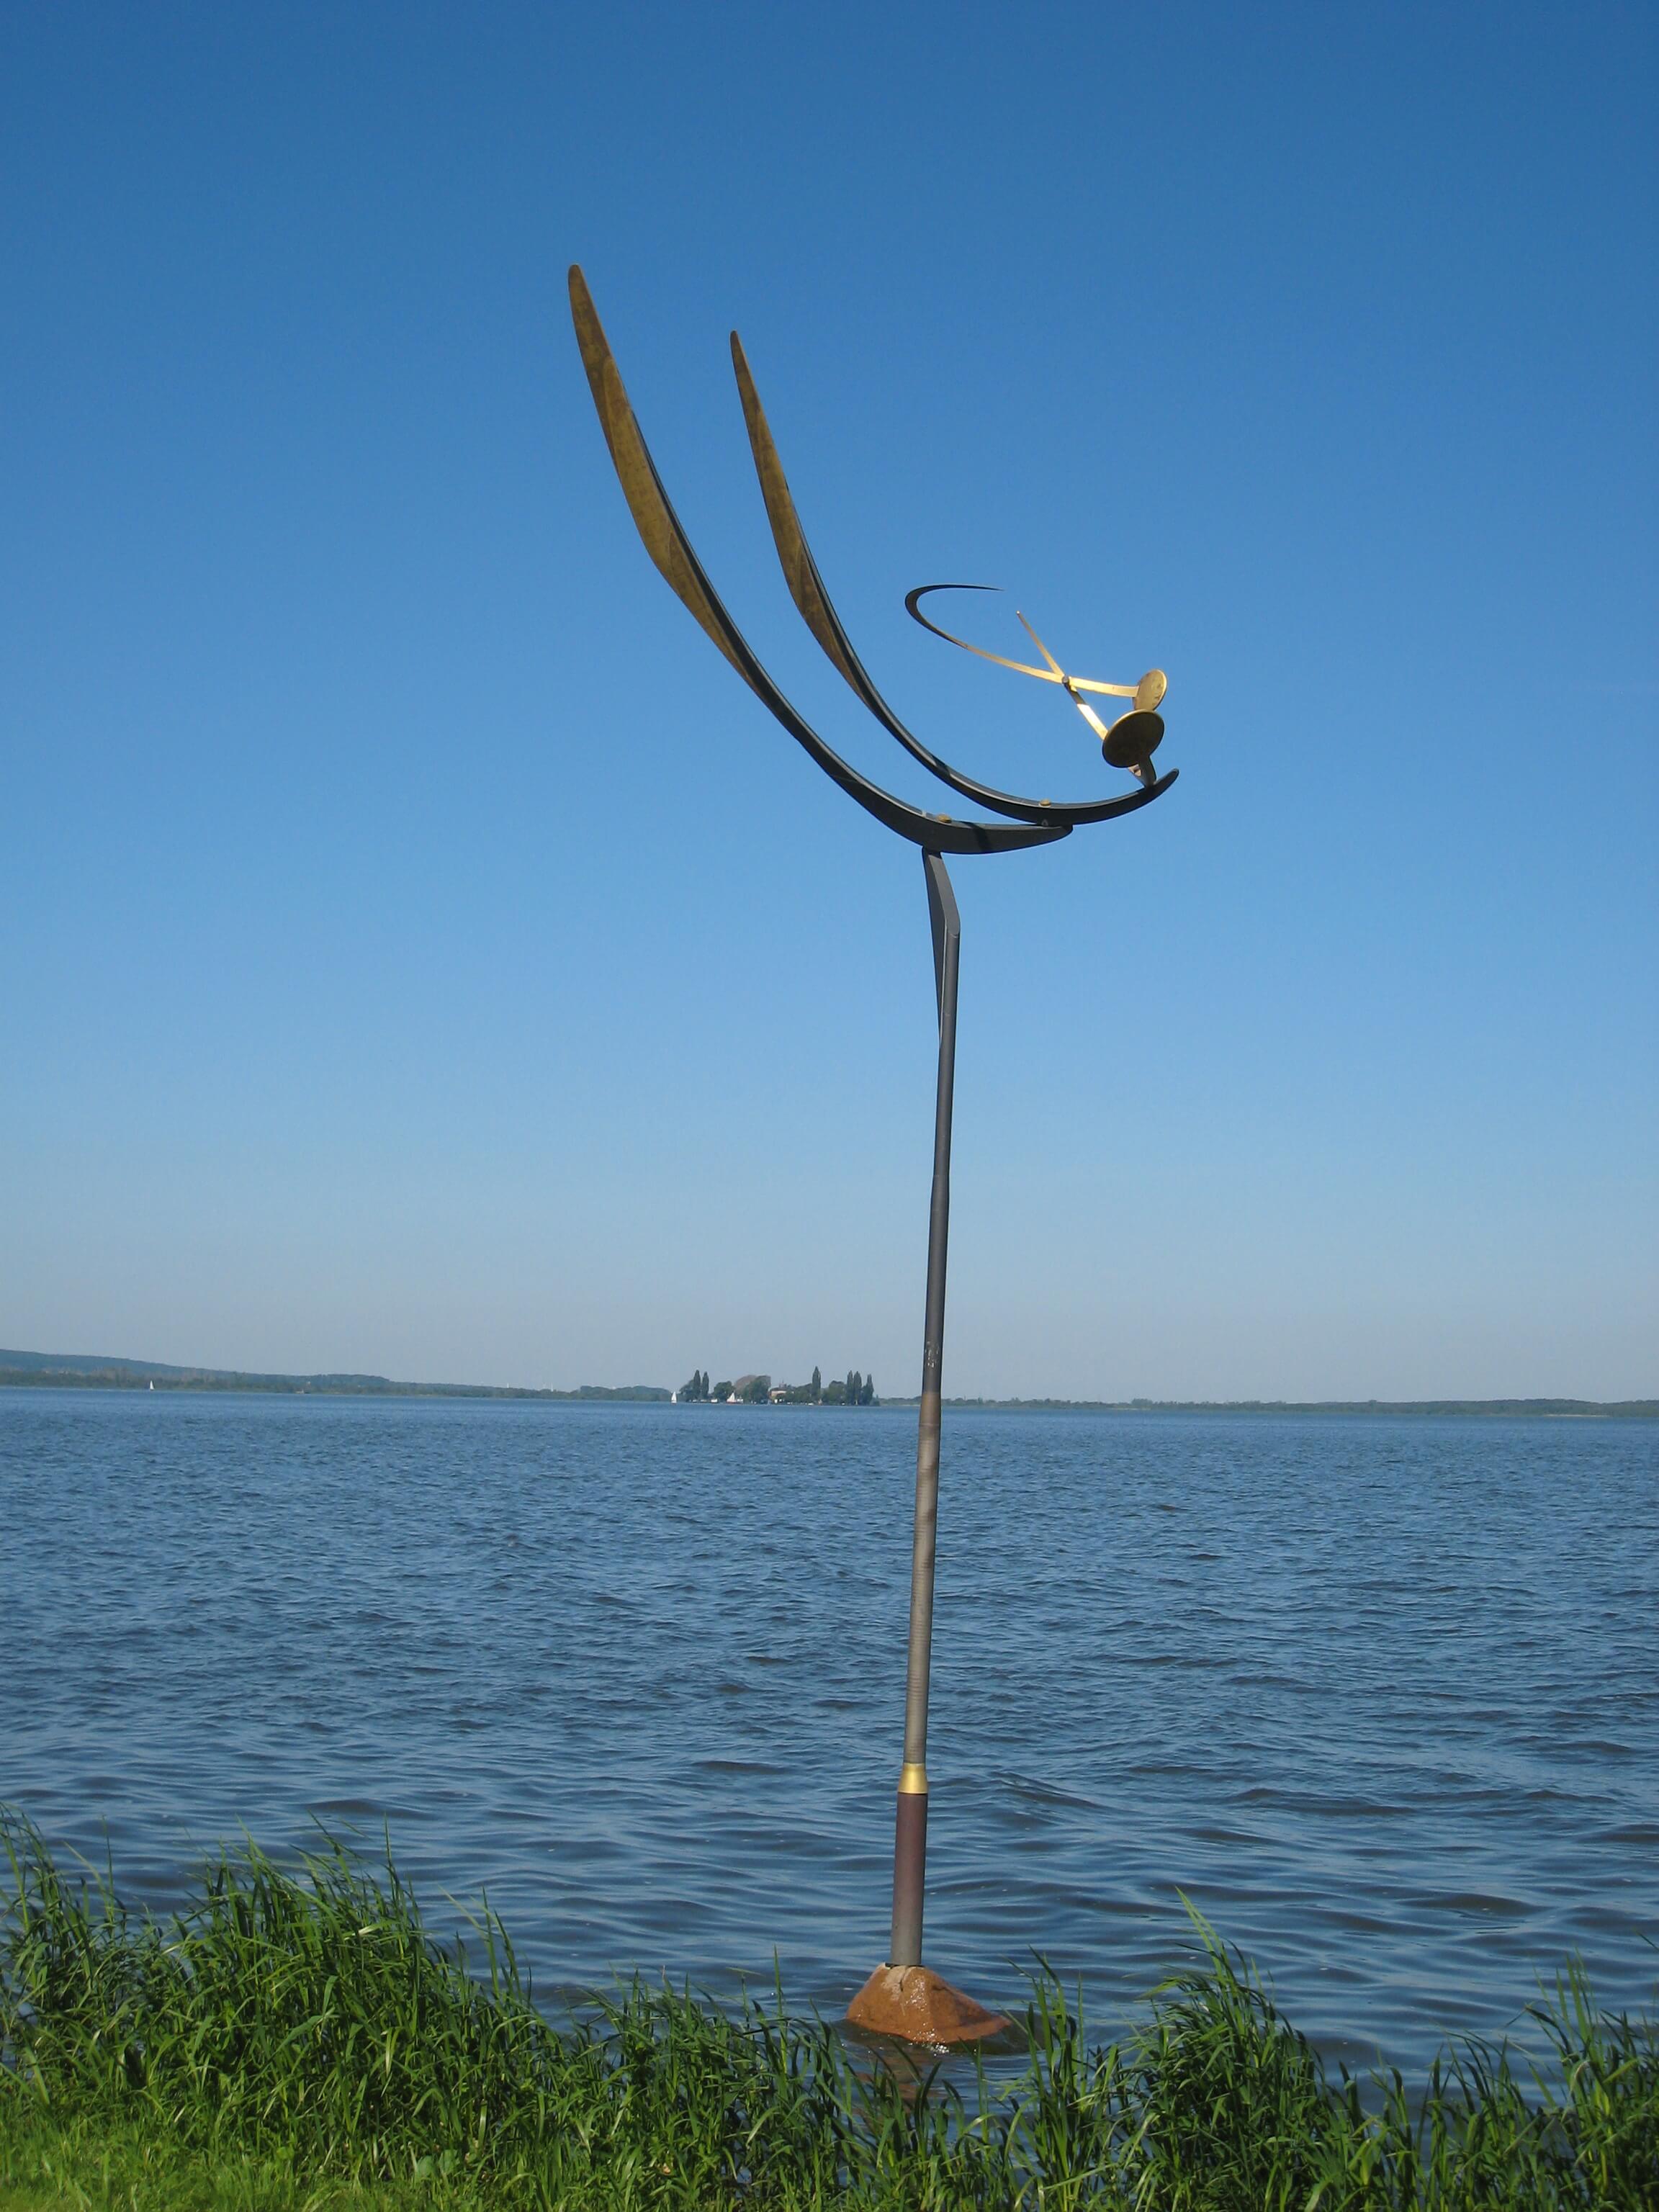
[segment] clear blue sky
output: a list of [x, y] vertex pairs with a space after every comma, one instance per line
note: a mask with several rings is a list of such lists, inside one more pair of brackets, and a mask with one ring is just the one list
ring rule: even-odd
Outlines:
[[235, 1365], [569, 1384], [860, 1365], [892, 1392], [915, 1389], [932, 1104], [929, 952], [920, 862], [838, 794], [747, 696], [647, 563], [616, 490], [568, 326], [564, 267], [583, 262], [658, 461], [708, 565], [761, 653], [834, 743], [915, 798], [935, 791], [859, 713], [788, 606], [750, 469], [725, 338], [741, 329], [820, 564], [878, 680], [941, 750], [1007, 787], [1093, 794], [1108, 775], [1061, 701], [930, 641], [902, 616], [904, 590], [943, 575], [1002, 581], [1081, 672], [1170, 672], [1167, 799], [1046, 852], [956, 864], [964, 949], [948, 1390], [1121, 1395], [1644, 1395], [1656, 1390], [1655, 185], [1656, 13], [1650, 7], [98, 6], [70, 3], [0, 17], [3, 367], [0, 1343]]

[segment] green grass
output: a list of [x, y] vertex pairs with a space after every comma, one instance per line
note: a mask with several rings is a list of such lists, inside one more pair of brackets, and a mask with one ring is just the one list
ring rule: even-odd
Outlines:
[[56, 2203], [207, 2212], [448, 2212], [448, 2208], [1135, 2208], [1135, 2212], [1406, 2212], [1406, 2208], [1659, 2208], [1659, 2045], [1651, 2022], [1600, 2015], [1576, 1973], [1534, 2016], [1554, 2055], [1540, 2075], [1503, 2051], [1470, 2044], [1447, 2053], [1414, 2094], [1396, 2077], [1334, 2081], [1244, 1965], [1203, 1929], [1190, 1966], [1156, 1992], [1144, 2027], [1102, 2048], [1053, 1978], [1036, 1978], [1024, 2018], [1030, 2048], [1014, 2080], [955, 2081], [878, 2063], [823, 2024], [754, 2005], [735, 2013], [642, 1984], [556, 2025], [532, 2007], [500, 1923], [480, 1912], [478, 1972], [430, 1936], [393, 1865], [374, 1869], [332, 1846], [286, 1872], [250, 1844], [210, 1864], [186, 1911], [165, 1923], [125, 1911], [111, 1881], [66, 1874], [25, 1821], [0, 1818], [11, 1872], [0, 1938], [0, 2212]]

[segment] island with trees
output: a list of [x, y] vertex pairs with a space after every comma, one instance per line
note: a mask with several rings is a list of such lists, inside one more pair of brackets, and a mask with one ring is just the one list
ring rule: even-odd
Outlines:
[[878, 1404], [872, 1377], [852, 1369], [844, 1378], [824, 1382], [820, 1369], [815, 1365], [810, 1382], [799, 1384], [775, 1383], [768, 1374], [751, 1374], [711, 1383], [708, 1370], [698, 1369], [672, 1395], [676, 1404], [765, 1404], [867, 1407]]

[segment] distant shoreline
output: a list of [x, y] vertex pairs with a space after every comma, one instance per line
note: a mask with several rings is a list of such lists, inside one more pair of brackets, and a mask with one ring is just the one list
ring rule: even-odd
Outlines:
[[200, 1369], [93, 1356], [38, 1354], [0, 1350], [0, 1388], [60, 1387], [242, 1394], [504, 1399], [571, 1402], [669, 1403], [672, 1394], [666, 1387], [640, 1385], [615, 1388], [586, 1385], [569, 1390], [520, 1386], [414, 1382], [371, 1375], [343, 1373], [298, 1376]]
[[[57, 1387], [222, 1394], [499, 1400], [567, 1404], [669, 1404], [673, 1395], [667, 1387], [639, 1384], [617, 1388], [586, 1385], [567, 1390], [524, 1386], [400, 1382], [373, 1375], [337, 1374], [294, 1376], [196, 1369], [97, 1357], [0, 1351], [0, 1389]], [[1659, 1419], [1659, 1398], [1606, 1402], [1553, 1398], [1406, 1401], [1155, 1401], [1146, 1399], [1116, 1401], [1041, 1398], [992, 1399], [965, 1397], [944, 1400], [951, 1409], [1010, 1412], [1084, 1412], [1120, 1414], [1369, 1415], [1384, 1417], [1573, 1419]], [[915, 1407], [915, 1396], [883, 1398], [889, 1407]]]
[[[1416, 1401], [1114, 1401], [1038, 1399], [945, 1398], [943, 1406], [959, 1410], [1088, 1412], [1133, 1414], [1373, 1415], [1382, 1417], [1463, 1417], [1494, 1419], [1591, 1419], [1659, 1418], [1659, 1399], [1608, 1402], [1548, 1399], [1450, 1400]], [[884, 1404], [916, 1407], [918, 1398], [884, 1398]]]

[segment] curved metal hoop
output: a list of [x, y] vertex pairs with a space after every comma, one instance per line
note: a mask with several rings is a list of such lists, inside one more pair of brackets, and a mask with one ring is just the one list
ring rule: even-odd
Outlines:
[[1131, 698], [1137, 697], [1140, 687], [1068, 677], [1056, 664], [1043, 667], [1021, 663], [981, 647], [943, 629], [920, 611], [920, 599], [935, 592], [962, 590], [986, 592], [1000, 592], [1000, 586], [977, 584], [945, 582], [917, 586], [905, 596], [905, 609], [920, 625], [935, 635], [980, 658], [1012, 671], [1075, 691]]

